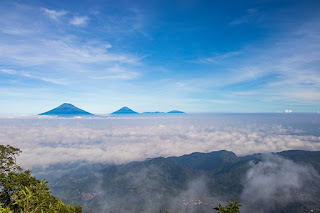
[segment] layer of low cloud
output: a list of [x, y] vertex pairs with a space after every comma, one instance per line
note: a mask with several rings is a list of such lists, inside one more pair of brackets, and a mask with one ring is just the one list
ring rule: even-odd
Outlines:
[[[155, 157], [178, 156], [194, 152], [208, 152], [220, 150], [230, 150], [239, 155], [245, 155], [260, 152], [276, 152], [284, 150], [300, 149], [305, 150], [320, 150], [320, 138], [318, 134], [299, 129], [299, 124], [295, 127], [284, 125], [288, 118], [276, 119], [260, 118], [249, 122], [243, 117], [239, 116], [234, 120], [227, 116], [201, 116], [192, 115], [181, 117], [137, 117], [119, 118], [115, 117], [91, 119], [4, 119], [0, 119], [0, 144], [9, 144], [19, 148], [23, 151], [18, 161], [25, 167], [44, 166], [52, 164], [78, 161], [112, 163], [118, 164]], [[317, 130], [314, 126], [319, 125], [316, 121], [307, 128]], [[296, 119], [298, 123], [305, 124], [303, 120]], [[267, 123], [264, 119], [270, 120]]]

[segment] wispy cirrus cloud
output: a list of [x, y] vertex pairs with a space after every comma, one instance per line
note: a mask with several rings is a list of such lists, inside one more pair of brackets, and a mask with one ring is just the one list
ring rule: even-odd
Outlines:
[[62, 85], [67, 85], [67, 82], [65, 80], [61, 79], [55, 79], [46, 77], [42, 77], [38, 75], [31, 74], [24, 71], [18, 71], [10, 69], [0, 69], [0, 73], [2, 73], [11, 75], [16, 76], [20, 76], [25, 77], [30, 79], [34, 79], [38, 80], [55, 84]]
[[140, 73], [136, 71], [130, 70], [129, 68], [121, 66], [117, 64], [113, 66], [98, 73], [97, 72], [97, 76], [92, 76], [92, 79], [101, 80], [108, 80], [114, 79], [127, 80], [134, 79], [138, 77], [139, 77]]
[[[57, 63], [61, 67], [72, 64], [107, 63], [109, 67], [113, 62], [129, 64], [135, 64], [142, 60], [140, 56], [126, 52], [112, 51], [110, 42], [103, 42], [91, 40], [89, 41], [82, 41], [80, 35], [54, 30], [55, 26], [48, 26], [46, 19], [40, 19], [37, 25], [30, 25], [28, 29], [19, 23], [26, 22], [34, 23], [33, 16], [24, 16], [24, 12], [33, 13], [40, 8], [29, 7], [26, 9], [23, 7], [16, 7], [9, 13], [5, 12], [1, 14], [1, 20], [5, 20], [8, 16], [10, 19], [10, 28], [6, 22], [0, 21], [0, 28], [3, 32], [17, 37], [10, 37], [0, 33], [0, 52], [1, 58], [0, 63], [20, 66], [30, 66], [43, 65], [49, 63]], [[52, 19], [57, 20], [71, 12], [64, 10], [57, 10], [41, 8], [45, 15]], [[75, 16], [70, 19], [70, 24], [77, 26], [85, 26], [91, 19], [87, 16]], [[59, 28], [67, 28], [69, 24], [60, 23]], [[23, 33], [26, 30], [31, 33]]]
[[190, 62], [199, 63], [209, 64], [211, 63], [216, 64], [222, 62], [223, 60], [238, 56], [239, 55], [241, 54], [241, 51], [232, 51], [234, 52], [229, 52], [222, 54], [217, 54], [213, 56], [209, 57], [205, 57], [197, 59]]
[[65, 16], [68, 12], [64, 10], [57, 10], [45, 8], [42, 8], [42, 9], [47, 16], [51, 19], [57, 21], [60, 17]]
[[[71, 101], [79, 95], [89, 97], [93, 95], [84, 95], [84, 93], [91, 93], [101, 97], [101, 94], [95, 94], [103, 88], [110, 91], [119, 87], [129, 87], [120, 83], [138, 79], [144, 75], [140, 68], [143, 66], [143, 56], [137, 53], [132, 53], [125, 49], [119, 48], [119, 44], [114, 44], [108, 39], [87, 39], [82, 36], [83, 32], [81, 28], [70, 28], [70, 25], [94, 27], [87, 24], [90, 20], [89, 16], [75, 16], [73, 11], [62, 9], [51, 9], [29, 5], [28, 6], [12, 4], [10, 10], [0, 4], [0, 79], [1, 99], [5, 100], [20, 101], [35, 100], [50, 101], [51, 98], [62, 102]], [[7, 108], [12, 112], [18, 112], [20, 109], [13, 107]], [[64, 96], [69, 96], [68, 100], [62, 96], [62, 89], [68, 92], [63, 92]], [[10, 104], [10, 101], [5, 101], [4, 104]], [[34, 111], [31, 105], [27, 108]], [[117, 97], [120, 95], [116, 94], [112, 97]], [[94, 88], [95, 92], [90, 90]]]
[[90, 20], [88, 16], [76, 16], [72, 18], [69, 22], [71, 24], [75, 26], [86, 26], [88, 24], [89, 20]]
[[[204, 57], [195, 61], [206, 66], [212, 65], [212, 72], [205, 78], [193, 79], [202, 87], [215, 89], [216, 92], [223, 91], [224, 96], [228, 99], [239, 100], [239, 99], [252, 100], [252, 98], [271, 105], [290, 105], [291, 107], [297, 105], [318, 104], [320, 100], [320, 72], [319, 68], [320, 62], [320, 35], [320, 29], [318, 24], [318, 20], [312, 20], [303, 24], [298, 27], [291, 29], [290, 33], [284, 34], [274, 39], [245, 47], [237, 51], [211, 57]], [[274, 103], [275, 99], [279, 102]]]
[[37, 65], [54, 62], [62, 65], [65, 63], [92, 63], [115, 62], [134, 64], [139, 62], [140, 57], [124, 53], [113, 53], [107, 50], [111, 47], [108, 43], [99, 45], [90, 43], [83, 43], [77, 42], [74, 38], [70, 37], [71, 38], [47, 39], [42, 38], [40, 39], [31, 39], [27, 42], [23, 41], [19, 42], [3, 43], [0, 48], [0, 56], [2, 57], [2, 61], [6, 60], [9, 63], [17, 63], [21, 65], [31, 66], [32, 65]]

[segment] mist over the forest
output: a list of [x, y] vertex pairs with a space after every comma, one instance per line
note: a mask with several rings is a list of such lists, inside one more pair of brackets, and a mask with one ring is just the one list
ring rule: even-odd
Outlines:
[[307, 202], [314, 199], [319, 200], [314, 194], [318, 187], [319, 183], [319, 175], [315, 169], [312, 166], [295, 163], [293, 161], [271, 154], [264, 154], [262, 161], [256, 164], [252, 164], [251, 168], [248, 170], [244, 179], [244, 186], [240, 201], [244, 204], [243, 209], [244, 212], [259, 212], [263, 213], [272, 212], [276, 212], [286, 206], [296, 202]]

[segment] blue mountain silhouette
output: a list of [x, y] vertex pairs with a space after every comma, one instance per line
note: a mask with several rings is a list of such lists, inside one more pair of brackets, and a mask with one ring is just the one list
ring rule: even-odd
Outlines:
[[39, 114], [40, 115], [44, 115], [61, 116], [65, 117], [72, 116], [85, 116], [94, 115], [90, 113], [75, 106], [69, 103], [63, 103], [63, 104], [49, 111]]
[[127, 107], [122, 107], [122, 108], [112, 113], [113, 114], [138, 114], [138, 113]]

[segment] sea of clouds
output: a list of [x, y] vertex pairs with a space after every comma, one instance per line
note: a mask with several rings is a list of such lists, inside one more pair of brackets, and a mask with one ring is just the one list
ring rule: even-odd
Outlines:
[[195, 152], [208, 152], [220, 150], [232, 151], [241, 156], [255, 153], [276, 152], [287, 150], [320, 150], [320, 114], [282, 114], [204, 114], [174, 115], [113, 117], [79, 118], [20, 117], [0, 118], [0, 144], [6, 145], [8, 144], [21, 149], [22, 153], [18, 159], [19, 163], [25, 168], [30, 168], [70, 162], [78, 162], [119, 164], [149, 158], [157, 157], [178, 156]]

